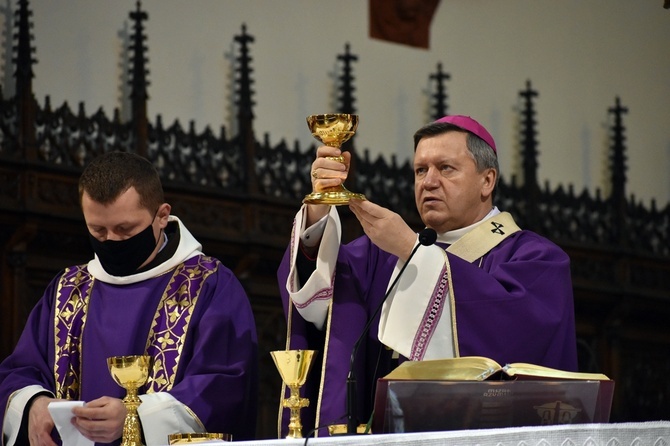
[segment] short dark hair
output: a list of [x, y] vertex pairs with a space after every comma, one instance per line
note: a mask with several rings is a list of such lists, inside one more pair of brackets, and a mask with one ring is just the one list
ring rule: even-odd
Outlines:
[[148, 160], [134, 153], [116, 151], [104, 154], [96, 158], [87, 165], [80, 178], [78, 187], [80, 204], [85, 191], [95, 202], [103, 204], [113, 203], [117, 198], [131, 187], [135, 188], [140, 197], [140, 204], [151, 212], [155, 212], [164, 201], [164, 191], [157, 171]]
[[499, 172], [499, 165], [496, 153], [490, 145], [476, 135], [450, 123], [437, 123], [433, 122], [422, 127], [414, 133], [414, 152], [419, 143], [423, 138], [436, 136], [445, 133], [454, 131], [467, 133], [466, 145], [475, 162], [478, 172], [491, 168], [495, 170], [496, 174], [496, 184], [493, 191], [493, 198], [495, 198], [498, 182], [500, 177]]

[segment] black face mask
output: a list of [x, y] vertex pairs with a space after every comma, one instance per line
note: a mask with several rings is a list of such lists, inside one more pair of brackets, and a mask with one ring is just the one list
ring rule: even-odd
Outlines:
[[91, 242], [92, 247], [104, 269], [109, 274], [115, 276], [127, 276], [133, 274], [150, 255], [153, 251], [157, 244], [156, 240], [153, 233], [153, 227], [151, 223], [145, 230], [127, 239], [119, 241], [109, 240], [102, 242], [98, 240], [89, 233], [89, 237]]

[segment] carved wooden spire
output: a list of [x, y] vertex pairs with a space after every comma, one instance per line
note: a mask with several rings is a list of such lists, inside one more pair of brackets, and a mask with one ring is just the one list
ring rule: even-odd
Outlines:
[[29, 0], [20, 0], [18, 9], [16, 13], [17, 21], [17, 31], [14, 36], [16, 40], [14, 48], [15, 52], [14, 62], [16, 66], [16, 101], [18, 114], [17, 119], [17, 136], [19, 148], [23, 151], [26, 160], [35, 160], [37, 156], [35, 143], [36, 139], [35, 130], [35, 119], [36, 103], [32, 89], [33, 65], [37, 60], [33, 57], [34, 49], [32, 42], [33, 37], [30, 31], [33, 23], [29, 20], [33, 13], [29, 8]]
[[537, 137], [534, 100], [540, 94], [532, 88], [530, 80], [527, 80], [525, 90], [519, 92], [519, 96], [523, 99], [523, 103], [521, 112], [520, 141], [523, 173], [524, 181], [521, 187], [525, 196], [524, 206], [525, 210], [524, 212], [527, 224], [531, 228], [540, 228], [542, 216], [540, 215], [539, 206], [541, 201], [540, 194], [540, 188], [537, 177], [538, 163]]
[[534, 99], [540, 95], [537, 91], [532, 89], [531, 81], [527, 79], [526, 88], [518, 94], [523, 98], [523, 103], [521, 123], [521, 132], [520, 139], [522, 151], [524, 182], [524, 188], [529, 192], [533, 190], [537, 190], [539, 186], [537, 177], [538, 163], [538, 146], [534, 103]]
[[32, 94], [33, 64], [37, 62], [33, 55], [35, 49], [32, 45], [33, 36], [30, 31], [33, 25], [30, 19], [33, 14], [29, 8], [29, 4], [28, 0], [19, 0], [19, 8], [16, 13], [17, 23], [17, 31], [14, 36], [17, 40], [14, 47], [16, 56], [13, 61], [16, 65], [16, 81], [17, 95], [21, 95], [23, 91], [28, 90]]
[[611, 198], [614, 203], [625, 201], [625, 193], [626, 173], [627, 169], [626, 162], [625, 127], [623, 124], [623, 116], [629, 110], [621, 105], [620, 98], [617, 96], [615, 100], [615, 106], [608, 109], [609, 113], [613, 114], [614, 118], [614, 122], [611, 128], [611, 133], [612, 137], [611, 142], [611, 171], [612, 193]]
[[236, 84], [238, 115], [238, 124], [239, 132], [240, 150], [243, 155], [241, 161], [244, 165], [242, 167], [246, 173], [247, 185], [247, 191], [255, 194], [258, 190], [257, 174], [255, 168], [256, 164], [255, 160], [256, 156], [256, 142], [253, 127], [253, 120], [254, 116], [253, 109], [254, 104], [253, 97], [254, 93], [252, 87], [254, 82], [250, 74], [254, 71], [251, 67], [252, 58], [250, 55], [250, 49], [249, 45], [255, 41], [254, 37], [247, 33], [246, 24], [242, 24], [242, 34], [234, 36], [234, 40], [239, 44], [239, 56], [236, 58], [237, 62], [235, 69], [237, 73]]
[[141, 9], [141, 2], [137, 1], [136, 6], [136, 10], [128, 14], [133, 22], [133, 34], [131, 37], [131, 43], [130, 50], [132, 53], [130, 76], [132, 117], [134, 130], [135, 142], [135, 149], [138, 154], [147, 158], [148, 121], [147, 114], [148, 87], [149, 83], [148, 78], [148, 70], [146, 67], [148, 60], [146, 54], [147, 48], [145, 44], [146, 38], [144, 31], [144, 21], [148, 20], [148, 14]]
[[433, 109], [432, 120], [436, 120], [444, 116], [448, 115], [448, 98], [446, 82], [451, 79], [451, 74], [443, 71], [442, 63], [437, 63], [437, 71], [435, 74], [431, 74], [429, 78], [435, 81], [436, 88], [436, 92], [432, 95], [434, 100]]
[[237, 65], [235, 69], [237, 73], [237, 77], [236, 81], [238, 116], [240, 128], [244, 127], [245, 123], [250, 124], [254, 116], [253, 109], [254, 103], [253, 98], [254, 92], [252, 88], [254, 81], [251, 76], [252, 71], [251, 64], [253, 59], [250, 55], [250, 44], [255, 42], [254, 36], [248, 34], [246, 24], [242, 24], [242, 30], [241, 34], [234, 36], [234, 40], [239, 44], [239, 55], [237, 58]]
[[618, 95], [615, 100], [615, 106], [608, 109], [608, 112], [614, 116], [614, 122], [611, 128], [611, 179], [612, 193], [610, 199], [616, 231], [614, 235], [614, 239], [620, 247], [626, 247], [628, 239], [625, 235], [627, 230], [626, 213], [626, 199], [625, 195], [626, 175], [627, 166], [626, 161], [625, 128], [623, 124], [623, 115], [627, 113], [628, 109], [622, 106]]
[[355, 114], [356, 112], [354, 93], [356, 89], [354, 85], [355, 78], [353, 75], [353, 62], [357, 61], [358, 57], [350, 52], [350, 46], [348, 42], [345, 46], [345, 53], [337, 56], [338, 60], [342, 61], [342, 75], [338, 78], [340, 82], [338, 89], [340, 91], [338, 108], [340, 113], [344, 113]]
[[[342, 61], [342, 74], [338, 77], [339, 83], [336, 90], [339, 92], [337, 109], [339, 113], [343, 113], [356, 114], [355, 99], [354, 93], [356, 89], [354, 85], [355, 76], [353, 74], [353, 63], [358, 61], [358, 56], [350, 52], [350, 44], [346, 42], [344, 54], [337, 55], [337, 60]], [[354, 142], [355, 134], [352, 138], [342, 144], [342, 149], [351, 152], [351, 158], [349, 174], [345, 184], [351, 190], [358, 190], [357, 168], [358, 160], [356, 155]]]

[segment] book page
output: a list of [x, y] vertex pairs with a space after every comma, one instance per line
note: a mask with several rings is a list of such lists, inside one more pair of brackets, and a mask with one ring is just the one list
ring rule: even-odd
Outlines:
[[605, 374], [596, 373], [574, 372], [560, 370], [528, 363], [512, 363], [505, 366], [503, 370], [507, 375], [511, 376], [522, 377], [524, 376], [563, 379], [584, 380], [610, 380]]
[[384, 379], [397, 380], [458, 380], [481, 381], [502, 370], [500, 364], [490, 358], [474, 356], [435, 360], [415, 361], [406, 361], [384, 377]]

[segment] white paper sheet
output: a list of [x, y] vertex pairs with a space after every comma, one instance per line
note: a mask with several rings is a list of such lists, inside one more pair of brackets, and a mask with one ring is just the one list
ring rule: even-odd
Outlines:
[[80, 407], [84, 405], [84, 401], [57, 401], [49, 403], [48, 408], [57, 429], [62, 440], [63, 446], [93, 446], [94, 442], [86, 438], [72, 425], [71, 420], [73, 418], [72, 407]]

